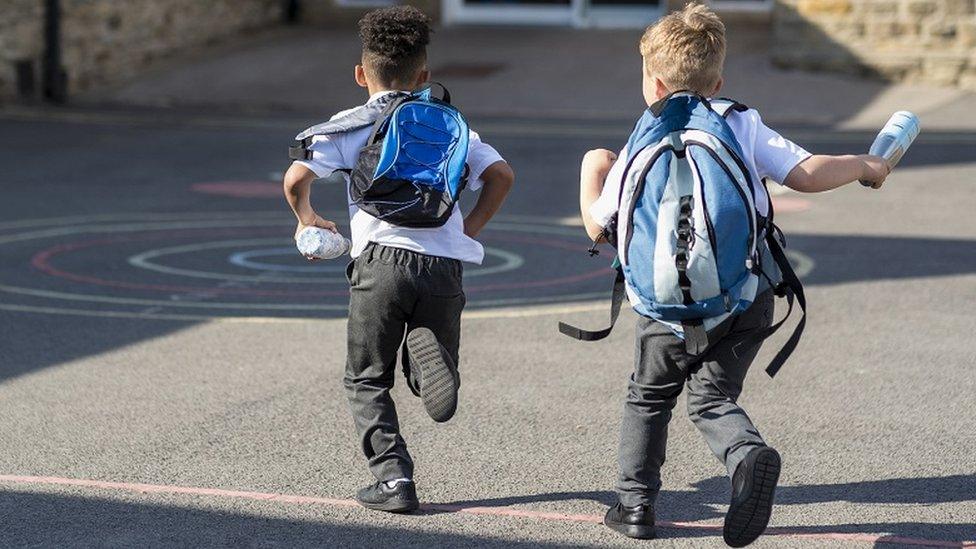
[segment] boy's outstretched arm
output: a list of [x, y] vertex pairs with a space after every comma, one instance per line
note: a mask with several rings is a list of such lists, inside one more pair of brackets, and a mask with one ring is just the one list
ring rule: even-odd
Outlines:
[[499, 161], [492, 164], [482, 172], [481, 177], [483, 184], [480, 194], [475, 206], [464, 219], [464, 232], [467, 236], [472, 238], [476, 237], [501, 206], [514, 184], [514, 173], [508, 163], [503, 161]]
[[308, 226], [314, 226], [337, 232], [336, 224], [324, 219], [318, 215], [312, 207], [310, 201], [311, 185], [316, 177], [315, 173], [301, 164], [293, 163], [284, 176], [283, 183], [285, 198], [297, 217], [298, 223], [296, 235]]
[[788, 187], [800, 192], [812, 193], [830, 190], [860, 180], [872, 183], [872, 188], [877, 189], [881, 187], [890, 170], [884, 159], [871, 155], [847, 155], [841, 156], [813, 155], [800, 163], [791, 170], [783, 183]]
[[617, 158], [617, 154], [607, 149], [595, 149], [587, 152], [584, 156], [581, 164], [580, 187], [580, 203], [581, 217], [588, 236], [595, 242], [602, 241], [603, 227], [595, 221], [590, 213], [591, 207], [601, 194], [608, 174]]

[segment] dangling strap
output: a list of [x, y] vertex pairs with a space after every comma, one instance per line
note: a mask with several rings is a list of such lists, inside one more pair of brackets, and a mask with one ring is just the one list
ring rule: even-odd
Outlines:
[[615, 263], [616, 273], [611, 296], [610, 322], [608, 327], [604, 329], [595, 331], [584, 330], [570, 325], [563, 322], [559, 322], [559, 331], [563, 334], [578, 340], [585, 341], [597, 341], [606, 338], [611, 332], [619, 315], [622, 303], [626, 294], [625, 280], [622, 268], [616, 260]]
[[704, 322], [703, 319], [682, 322], [682, 329], [685, 343], [686, 351], [693, 356], [698, 356], [702, 354], [708, 346], [708, 334], [704, 327]]
[[312, 137], [307, 137], [301, 140], [298, 140], [296, 145], [289, 147], [288, 152], [289, 159], [294, 160], [308, 160], [312, 158], [312, 152], [308, 147], [311, 145]]
[[804, 330], [806, 321], [806, 302], [802, 284], [793, 269], [776, 235], [781, 233], [775, 225], [770, 224], [771, 230], [767, 230], [766, 239], [772, 257], [780, 269], [782, 276], [782, 281], [774, 290], [777, 296], [786, 297], [788, 305], [787, 313], [782, 320], [766, 329], [759, 332], [739, 343], [736, 347], [742, 346], [751, 347], [758, 344], [775, 333], [786, 321], [792, 312], [795, 300], [798, 303], [803, 314], [789, 339], [773, 359], [766, 369], [768, 375], [773, 378], [794, 351]]

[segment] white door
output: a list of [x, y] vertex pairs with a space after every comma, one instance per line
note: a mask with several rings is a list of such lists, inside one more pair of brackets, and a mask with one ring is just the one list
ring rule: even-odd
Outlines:
[[442, 0], [443, 17], [445, 24], [460, 24], [469, 23], [547, 25], [574, 26], [578, 27], [599, 26], [636, 27], [645, 26], [660, 16], [659, 0]]
[[[558, 25], [565, 26], [588, 27], [644, 28], [662, 15], [661, 0], [442, 0], [443, 17], [445, 24], [458, 24], [471, 23], [494, 24]], [[711, 4], [718, 12], [753, 11], [766, 11], [771, 9], [774, 0], [712, 0]]]

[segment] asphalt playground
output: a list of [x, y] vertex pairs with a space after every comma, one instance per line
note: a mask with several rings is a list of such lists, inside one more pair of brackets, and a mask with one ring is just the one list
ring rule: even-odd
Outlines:
[[[587, 148], [622, 144], [629, 125], [593, 119], [478, 116], [471, 123], [515, 168], [518, 183], [503, 211], [484, 233], [487, 261], [464, 271], [469, 306], [463, 319], [461, 406], [454, 420], [436, 426], [401, 382], [394, 391], [406, 440], [416, 460], [421, 513], [395, 516], [362, 510], [350, 496], [371, 479], [357, 447], [340, 382], [344, 364], [346, 287], [342, 262], [306, 263], [292, 248], [293, 220], [280, 195], [280, 178], [290, 137], [309, 120], [300, 116], [223, 116], [184, 109], [4, 109], [0, 124], [0, 547], [226, 546], [263, 547], [719, 547], [729, 481], [683, 412], [683, 398], [676, 407], [658, 512], [661, 540], [635, 543], [598, 524], [612, 496], [619, 417], [633, 353], [633, 314], [627, 312], [608, 341], [588, 344], [571, 341], [555, 331], [559, 319], [595, 327], [605, 321], [610, 277], [608, 254], [590, 259], [577, 216], [577, 161]], [[784, 337], [766, 343], [741, 399], [770, 444], [783, 453], [784, 472], [770, 531], [755, 547], [976, 546], [976, 349], [972, 309], [976, 304], [976, 131], [932, 130], [923, 135], [880, 193], [855, 186], [816, 196], [776, 194], [777, 216], [806, 287], [810, 305], [807, 335], [775, 381], [761, 371]], [[872, 132], [788, 126], [783, 133], [816, 152], [857, 152], [868, 147]], [[312, 192], [316, 207], [346, 227], [343, 189], [323, 181]]]

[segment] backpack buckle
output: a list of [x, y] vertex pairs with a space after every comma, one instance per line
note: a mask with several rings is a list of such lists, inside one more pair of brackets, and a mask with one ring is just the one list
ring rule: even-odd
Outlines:
[[784, 282], [779, 282], [773, 289], [774, 295], [781, 298], [786, 296], [789, 289], [788, 285]]

